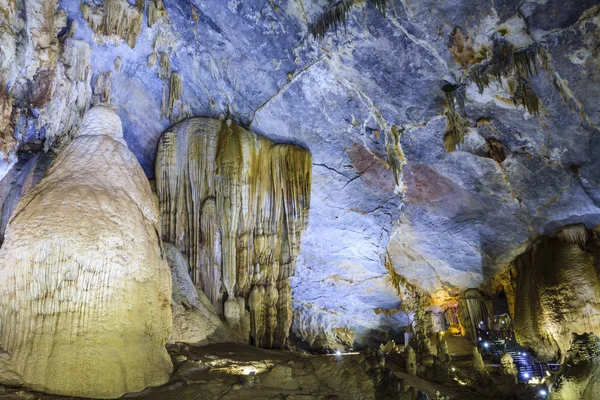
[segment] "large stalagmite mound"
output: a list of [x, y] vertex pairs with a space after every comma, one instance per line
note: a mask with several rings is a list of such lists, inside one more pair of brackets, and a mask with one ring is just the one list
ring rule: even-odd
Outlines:
[[126, 393], [165, 383], [169, 377], [172, 365], [164, 346], [171, 331], [171, 280], [169, 268], [162, 253], [157, 223], [158, 217], [150, 186], [139, 164], [124, 142], [120, 119], [111, 109], [96, 106], [87, 112], [74, 139], [57, 157], [40, 183], [20, 201], [9, 223], [0, 256], [0, 376], [3, 382], [23, 384], [37, 390], [68, 395], [103, 398], [114, 398]]
[[207, 118], [192, 118], [176, 125], [162, 136], [159, 145], [156, 164], [157, 190], [160, 198], [162, 230], [165, 241], [173, 243], [187, 256], [193, 281], [202, 288], [219, 314], [224, 316], [230, 327], [247, 337], [249, 332], [255, 345], [262, 347], [280, 347], [285, 344], [291, 323], [291, 292], [289, 278], [294, 275], [301, 236], [306, 227], [310, 198], [311, 172], [312, 166], [310, 153], [302, 148], [285, 144], [277, 144], [231, 123]]
[[600, 258], [600, 225], [589, 231], [583, 225], [567, 226], [554, 238], [547, 238], [534, 245], [530, 250], [519, 256], [505, 272], [498, 277], [498, 281], [507, 294], [508, 302], [512, 312], [515, 335], [521, 345], [533, 349], [540, 360], [548, 360], [564, 358], [572, 343], [572, 333], [580, 334], [592, 332], [600, 332]]

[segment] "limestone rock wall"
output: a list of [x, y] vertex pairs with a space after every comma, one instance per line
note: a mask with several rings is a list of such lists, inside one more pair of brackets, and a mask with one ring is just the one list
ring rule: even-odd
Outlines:
[[60, 152], [42, 180], [21, 199], [9, 221], [0, 255], [0, 380], [4, 383], [22, 384], [40, 391], [83, 397], [112, 398], [166, 382], [173, 367], [164, 346], [171, 332], [171, 279], [159, 236], [158, 213], [149, 184], [139, 164], [123, 140], [120, 120], [113, 111], [105, 107], [94, 107], [86, 113], [74, 140]]
[[579, 228], [580, 234], [574, 235], [573, 227], [568, 227], [559, 232], [558, 237], [547, 239], [533, 246], [531, 250], [518, 257], [513, 263], [513, 277], [516, 287], [514, 300], [509, 297], [513, 292], [511, 282], [505, 282], [506, 292], [514, 306], [513, 324], [517, 340], [524, 346], [529, 346], [537, 352], [539, 359], [546, 360], [564, 358], [571, 345], [571, 333], [600, 333], [600, 327], [600, 257], [600, 231], [597, 226], [593, 231], [586, 231], [584, 227]]
[[241, 333], [250, 331], [253, 343], [260, 347], [282, 347], [286, 340], [292, 320], [290, 278], [294, 273], [302, 233], [306, 228], [310, 197], [311, 173], [311, 154], [305, 150], [291, 145], [277, 144], [231, 123], [207, 118], [193, 118], [178, 124], [164, 134], [159, 143], [156, 165], [156, 184], [160, 199], [163, 239], [174, 244], [188, 257], [192, 279], [206, 294], [219, 314], [224, 316], [231, 328]]

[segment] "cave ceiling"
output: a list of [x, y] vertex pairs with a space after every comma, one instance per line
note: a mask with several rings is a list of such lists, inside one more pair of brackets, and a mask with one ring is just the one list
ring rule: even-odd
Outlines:
[[[325, 0], [180, 1], [164, 0], [164, 13], [149, 27], [147, 3], [139, 33], [125, 40], [116, 35], [108, 36], [91, 27], [80, 1], [60, 0], [57, 5], [66, 13], [64, 25], [74, 26], [69, 35], [90, 45], [91, 86], [95, 86], [103, 72], [110, 82], [110, 102], [122, 120], [125, 140], [149, 178], [153, 179], [157, 144], [162, 132], [185, 116], [227, 116], [238, 124], [275, 141], [297, 144], [312, 152], [313, 182], [308, 228], [303, 236], [296, 274], [292, 281], [295, 331], [303, 331], [305, 325], [317, 326], [326, 331], [336, 327], [351, 327], [359, 338], [406, 322], [402, 313], [392, 317], [374, 314], [374, 308], [397, 308], [400, 301], [384, 264], [387, 254], [396, 272], [431, 294], [436, 305], [443, 305], [464, 289], [477, 286], [499, 271], [542, 234], [551, 235], [567, 224], [584, 223], [590, 228], [600, 222], [600, 103], [600, 10], [598, 0], [479, 1], [391, 0], [384, 15], [369, 2], [359, 2], [348, 12], [345, 25], [329, 31], [324, 38], [313, 38], [308, 28], [328, 6]], [[538, 73], [531, 77], [531, 87], [539, 99], [539, 115], [532, 115], [521, 105], [514, 105], [506, 85], [492, 84], [480, 92], [468, 73], [498, 35], [518, 49], [543, 46], [546, 62], [537, 61]], [[466, 135], [455, 151], [447, 152], [443, 143], [447, 124], [443, 86], [450, 84], [464, 88]], [[179, 74], [181, 92], [173, 110], [164, 111], [163, 87], [174, 82], [158, 75], [167, 54], [171, 72]], [[29, 104], [18, 143], [45, 138], [46, 128], [37, 123], [36, 105]], [[402, 168], [397, 186], [388, 149], [394, 131], [398, 134]], [[8, 87], [19, 80], [19, 68], [31, 62], [26, 54], [6, 74]], [[3, 172], [9, 171], [10, 161], [4, 161]]]

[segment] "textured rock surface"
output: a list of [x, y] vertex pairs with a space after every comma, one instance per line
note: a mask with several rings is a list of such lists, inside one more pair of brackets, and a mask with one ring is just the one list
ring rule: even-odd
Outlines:
[[[397, 308], [400, 301], [388, 278], [383, 259], [387, 249], [399, 273], [432, 293], [438, 305], [496, 274], [540, 234], [552, 234], [565, 225], [583, 222], [590, 228], [599, 222], [598, 137], [600, 80], [597, 43], [600, 35], [597, 0], [404, 1], [391, 0], [386, 17], [365, 1], [348, 14], [346, 29], [316, 42], [306, 29], [326, 7], [326, 0], [170, 1], [129, 2], [127, 7], [144, 9], [139, 33], [133, 42], [127, 28], [85, 22], [80, 1], [60, 0], [60, 7], [77, 28], [70, 39], [89, 44], [93, 83], [99, 80], [124, 123], [125, 139], [151, 178], [157, 142], [167, 127], [187, 115], [214, 116], [229, 111], [236, 122], [270, 138], [304, 144], [313, 154], [313, 183], [310, 218], [292, 285], [296, 335], [312, 342], [337, 343], [334, 329], [352, 329], [358, 344], [370, 337], [387, 342], [386, 331], [408, 323], [400, 312], [392, 317], [372, 312], [376, 308]], [[12, 90], [17, 79], [39, 88], [44, 79], [33, 80], [41, 58], [55, 59], [62, 45], [55, 33], [64, 21], [50, 0], [47, 13], [17, 12], [37, 2], [23, 0], [0, 3], [3, 10], [10, 8], [10, 23], [0, 25], [0, 70], [19, 110], [20, 132], [42, 139], [54, 128], [41, 123], [45, 111]], [[547, 71], [538, 64], [539, 74], [531, 83], [540, 100], [540, 116], [532, 117], [523, 107], [514, 105], [506, 88], [491, 86], [481, 94], [465, 76], [472, 63], [490, 52], [492, 36], [502, 34], [518, 48], [539, 41], [550, 55]], [[443, 142], [445, 127], [443, 85], [465, 82], [468, 135], [457, 151], [446, 153]], [[401, 219], [386, 147], [393, 125], [405, 131], [399, 140], [406, 157], [403, 179], [405, 213]], [[37, 21], [47, 21], [51, 34], [42, 37]], [[456, 47], [456, 27], [463, 34], [463, 50]], [[31, 35], [47, 38], [48, 46], [37, 46]], [[92, 14], [107, 15], [97, 1]], [[137, 12], [127, 8], [137, 30]], [[0, 170], [6, 171], [15, 160], [9, 157]], [[106, 3], [123, 5], [125, 1], [112, 0]]]
[[517, 258], [508, 270], [497, 278], [497, 284], [504, 289], [509, 299], [509, 304], [513, 304], [513, 325], [516, 338], [523, 346], [532, 348], [541, 360], [563, 359], [571, 345], [571, 333], [600, 332], [600, 281], [599, 277], [600, 265], [597, 257], [600, 246], [598, 228], [588, 232], [583, 226], [570, 226], [559, 232], [558, 237], [546, 239], [534, 245], [532, 249]]
[[178, 124], [165, 132], [159, 144], [156, 166], [156, 186], [160, 201], [163, 238], [181, 249], [188, 258], [192, 280], [202, 288], [214, 306], [234, 331], [247, 338], [249, 332], [253, 343], [259, 347], [283, 347], [287, 339], [291, 322], [291, 294], [289, 278], [294, 275], [302, 234], [306, 228], [310, 198], [311, 174], [311, 154], [305, 150], [293, 145], [277, 144], [227, 121], [207, 118], [192, 118]]
[[20, 199], [32, 188], [39, 182], [53, 159], [53, 154], [41, 152], [42, 142], [38, 141], [34, 143], [38, 151], [35, 153], [21, 152], [17, 163], [0, 182], [0, 198], [2, 205], [2, 210], [0, 218], [0, 240], [4, 241], [4, 233], [9, 220]]
[[87, 112], [73, 142], [61, 151], [40, 183], [21, 199], [9, 222], [0, 255], [0, 379], [5, 383], [21, 384], [42, 391], [69, 395], [106, 398], [116, 398], [126, 393], [165, 383], [173, 367], [164, 347], [171, 331], [171, 280], [167, 263], [163, 256], [158, 231], [158, 213], [149, 184], [139, 164], [124, 142], [119, 117], [106, 107], [96, 107]]
[[187, 261], [175, 245], [164, 243], [164, 251], [170, 267], [172, 276], [172, 298], [171, 305], [173, 324], [169, 343], [185, 343], [197, 345], [203, 345], [239, 341], [242, 340], [227, 328], [216, 313], [210, 301], [203, 292], [195, 287], [189, 274]]
[[[413, 389], [414, 397], [399, 397], [399, 379], [388, 379], [385, 383], [378, 380], [372, 368], [372, 362], [364, 356], [358, 354], [335, 357], [325, 355], [315, 356], [302, 355], [294, 352], [271, 351], [240, 344], [224, 344], [199, 347], [176, 345], [168, 346], [176, 370], [168, 384], [157, 388], [151, 388], [139, 394], [124, 397], [151, 400], [186, 400], [190, 399], [259, 400], [278, 398], [289, 400], [366, 400], [392, 399], [414, 400], [422, 398], [416, 396], [417, 391]], [[72, 397], [68, 398], [39, 393], [33, 393], [0, 386], [0, 400], [9, 400], [34, 398], [38, 400], [78, 400]], [[409, 392], [409, 386], [402, 384], [403, 389]], [[471, 400], [471, 396], [460, 397]], [[382, 391], [388, 395], [381, 396]]]
[[591, 400], [597, 398], [600, 388], [600, 341], [596, 335], [592, 334], [575, 335], [575, 333], [572, 337], [572, 345], [567, 354], [565, 362], [558, 374], [553, 380], [552, 389], [549, 400]]

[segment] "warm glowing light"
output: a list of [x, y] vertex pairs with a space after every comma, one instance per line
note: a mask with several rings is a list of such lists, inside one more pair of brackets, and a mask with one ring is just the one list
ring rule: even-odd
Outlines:
[[461, 385], [466, 386], [467, 384], [468, 383], [457, 378], [453, 378], [455, 381]]
[[451, 371], [454, 372], [456, 371], [456, 368], [455, 367], [451, 367]]
[[529, 379], [528, 384], [538, 386], [544, 384], [546, 378], [542, 378], [542, 379], [535, 377], [531, 377], [533, 378]]

